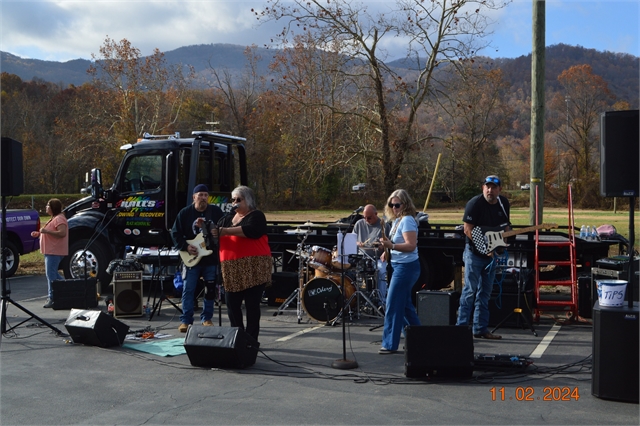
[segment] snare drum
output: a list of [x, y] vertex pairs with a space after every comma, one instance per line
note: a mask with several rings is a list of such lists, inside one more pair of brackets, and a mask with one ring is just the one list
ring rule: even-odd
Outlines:
[[[331, 321], [336, 318], [340, 311], [341, 279], [341, 275], [332, 274], [325, 278], [315, 278], [309, 281], [304, 287], [302, 294], [302, 305], [309, 316], [317, 321], [324, 322]], [[346, 276], [344, 277], [345, 293], [345, 300], [347, 300], [354, 294], [356, 290], [350, 278]], [[355, 298], [351, 302], [352, 307], [355, 303]]]
[[311, 257], [309, 262], [309, 266], [325, 274], [329, 273], [331, 269], [331, 250], [318, 246], [313, 246], [311, 249]]

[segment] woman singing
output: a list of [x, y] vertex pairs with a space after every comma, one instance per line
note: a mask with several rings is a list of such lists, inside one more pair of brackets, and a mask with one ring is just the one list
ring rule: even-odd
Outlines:
[[419, 277], [421, 271], [417, 247], [417, 237], [418, 225], [415, 218], [416, 209], [406, 190], [398, 189], [389, 196], [385, 210], [385, 215], [393, 223], [388, 238], [380, 238], [381, 243], [385, 248], [390, 250], [391, 256], [392, 274], [387, 294], [382, 344], [379, 354], [391, 354], [397, 352], [402, 331], [405, 324], [414, 325], [421, 325], [411, 299], [411, 289]]
[[247, 321], [246, 332], [257, 341], [259, 333], [261, 312], [260, 307], [262, 296], [266, 283], [271, 281], [272, 260], [267, 235], [266, 217], [261, 211], [257, 210], [253, 191], [249, 187], [239, 186], [232, 191], [232, 204], [237, 208], [234, 215], [227, 215], [218, 222], [219, 228], [218, 233], [219, 237], [220, 257], [225, 294], [225, 301], [231, 326], [245, 330], [241, 307], [244, 299]]
[[64, 256], [68, 255], [68, 227], [67, 220], [62, 210], [62, 204], [60, 200], [55, 198], [49, 200], [46, 206], [46, 213], [51, 217], [39, 231], [32, 231], [31, 236], [35, 238], [40, 238], [40, 251], [44, 255], [45, 267], [45, 271], [48, 283], [48, 296], [43, 308], [50, 308], [53, 306], [52, 289], [52, 282], [56, 280], [64, 280], [64, 278], [59, 272], [59, 266]]

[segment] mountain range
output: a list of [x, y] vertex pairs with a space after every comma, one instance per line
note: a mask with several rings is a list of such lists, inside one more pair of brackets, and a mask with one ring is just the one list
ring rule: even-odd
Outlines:
[[[563, 71], [574, 65], [590, 64], [594, 73], [604, 78], [617, 99], [629, 101], [632, 108], [638, 108], [638, 99], [640, 91], [640, 75], [639, 58], [633, 55], [609, 52], [602, 52], [582, 47], [560, 44], [547, 47], [545, 54], [546, 62], [546, 85], [558, 88], [557, 76]], [[21, 58], [6, 52], [0, 52], [0, 71], [16, 75], [23, 80], [42, 80], [64, 86], [73, 85], [78, 86], [91, 81], [91, 77], [86, 73], [92, 62], [81, 58], [64, 62], [47, 61]], [[192, 66], [200, 77], [205, 77], [210, 74], [211, 68], [228, 70], [232, 75], [241, 75], [247, 64], [244, 46], [228, 44], [203, 44], [182, 47], [164, 53], [167, 64], [179, 64]], [[529, 90], [530, 86], [531, 54], [516, 58], [482, 59], [492, 62], [492, 66], [501, 68], [505, 79], [515, 88]], [[257, 62], [258, 72], [262, 75], [268, 74], [268, 66], [277, 51], [264, 48], [256, 48], [256, 53], [260, 58]], [[405, 58], [388, 64], [401, 74], [404, 68], [408, 70], [413, 67]]]

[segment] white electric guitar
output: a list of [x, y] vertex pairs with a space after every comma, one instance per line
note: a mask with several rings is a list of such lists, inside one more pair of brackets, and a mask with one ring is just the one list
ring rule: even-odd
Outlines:
[[546, 229], [557, 228], [558, 224], [552, 223], [550, 224], [543, 224], [510, 231], [504, 231], [502, 227], [491, 227], [475, 226], [472, 230], [472, 240], [477, 251], [482, 254], [489, 255], [498, 247], [505, 247], [509, 245], [503, 239], [516, 235], [532, 231], [538, 229]]
[[187, 251], [181, 251], [179, 252], [183, 262], [188, 267], [192, 267], [197, 265], [201, 259], [201, 258], [210, 255], [214, 251], [207, 249], [203, 234], [199, 232], [193, 240], [187, 240], [187, 243], [196, 247], [198, 251], [196, 255], [192, 255]]

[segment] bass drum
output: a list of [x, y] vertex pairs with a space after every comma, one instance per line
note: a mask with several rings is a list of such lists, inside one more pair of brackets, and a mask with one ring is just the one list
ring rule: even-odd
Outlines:
[[[341, 279], [341, 275], [330, 275], [325, 278], [315, 278], [309, 281], [305, 286], [302, 292], [302, 303], [303, 307], [309, 316], [313, 319], [320, 322], [326, 322], [331, 321], [337, 317], [340, 311], [340, 298], [341, 292], [340, 287]], [[355, 293], [355, 288], [350, 277], [344, 276], [345, 292], [345, 300], [347, 300]], [[355, 297], [351, 304], [354, 305]]]

